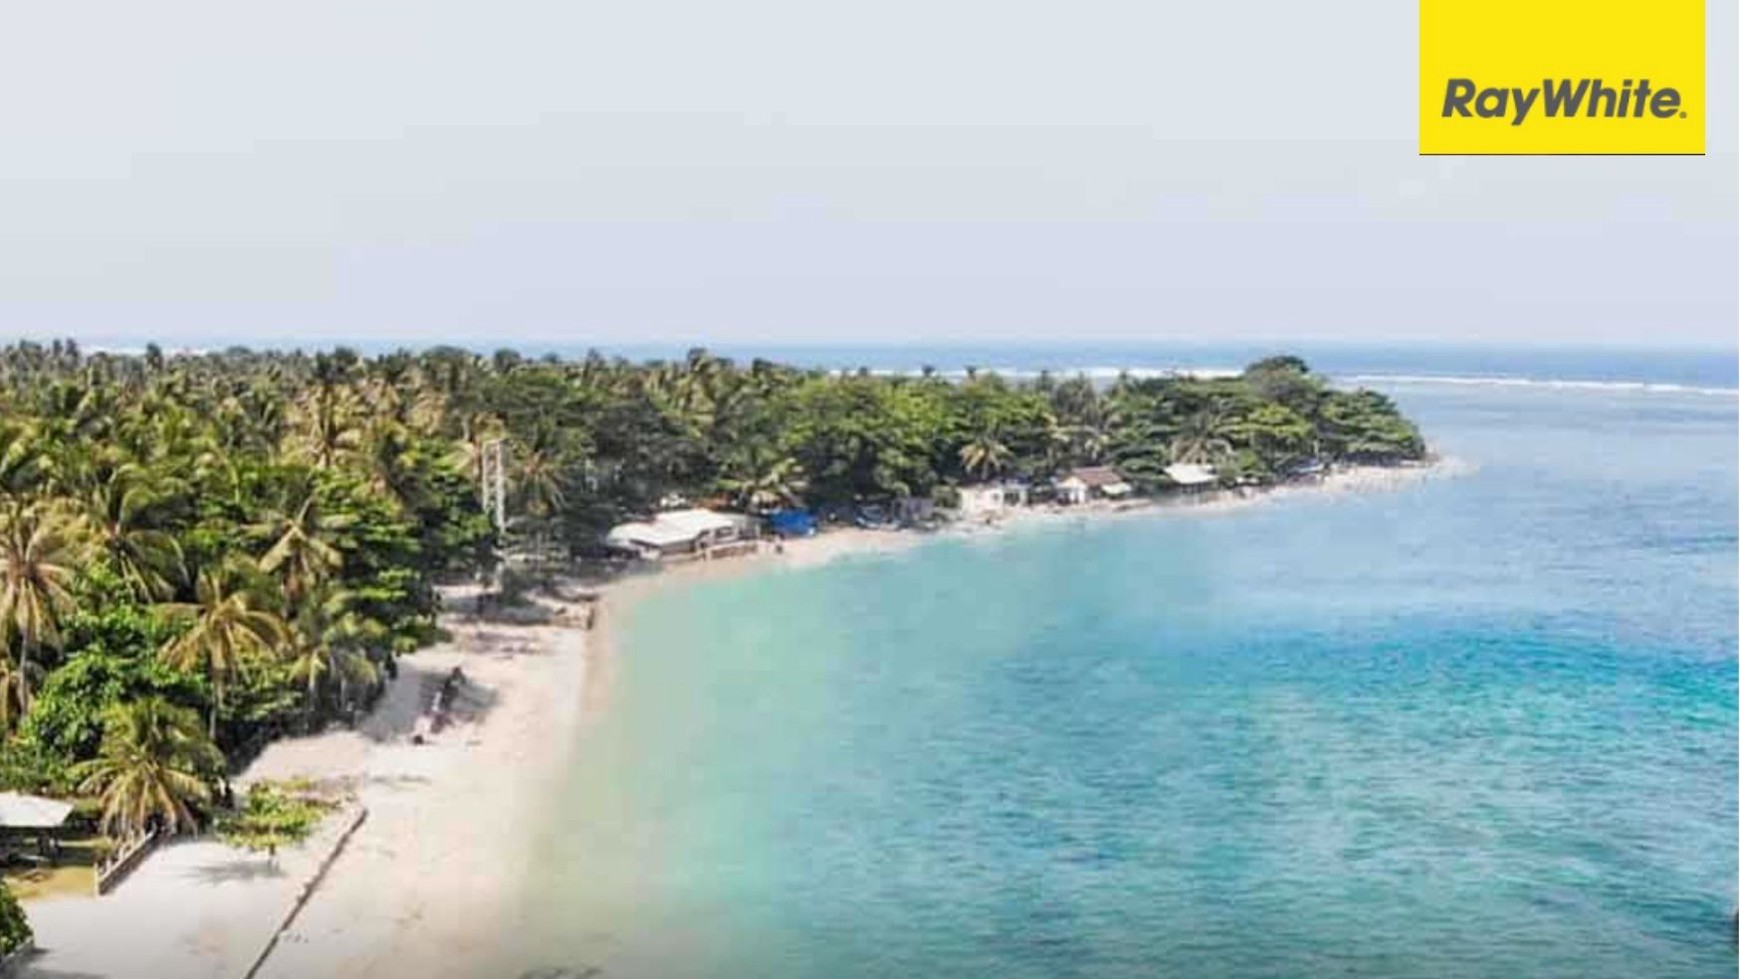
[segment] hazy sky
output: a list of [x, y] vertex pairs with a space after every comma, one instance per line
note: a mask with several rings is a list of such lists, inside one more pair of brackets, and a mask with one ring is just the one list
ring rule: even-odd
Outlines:
[[892, 0], [848, 5], [780, 0], [203, 3], [14, 3], [0, 38], [0, 337], [75, 335], [89, 343], [308, 343], [324, 340], [495, 343], [888, 341], [1002, 338], [1472, 340], [1733, 345], [1737, 322], [1736, 11], [1730, 0], [1710, 1], [1708, 158], [1420, 158], [1415, 153], [1417, 6], [1414, 0], [963, 2]]

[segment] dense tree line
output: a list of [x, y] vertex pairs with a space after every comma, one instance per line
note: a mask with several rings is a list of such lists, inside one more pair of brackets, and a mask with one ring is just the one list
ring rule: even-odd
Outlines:
[[[697, 350], [681, 361], [636, 364], [595, 355], [572, 361], [444, 348], [366, 358], [354, 352], [89, 355], [63, 342], [0, 350], [0, 784], [101, 798], [104, 825], [115, 834], [137, 831], [149, 818], [186, 826], [206, 817], [224, 764], [278, 733], [312, 728], [367, 706], [396, 656], [430, 640], [439, 579], [483, 571], [500, 548], [536, 543], [584, 557], [608, 525], [677, 496], [749, 509], [886, 500], [1004, 476], [1039, 480], [1081, 464], [1116, 464], [1142, 491], [1163, 491], [1170, 462], [1212, 463], [1224, 482], [1274, 483], [1313, 461], [1394, 463], [1424, 454], [1420, 433], [1380, 394], [1332, 389], [1294, 358], [1270, 358], [1228, 379], [1124, 378], [1099, 386], [1084, 378], [1042, 376], [1027, 383], [971, 371], [964, 380], [805, 371], [762, 361], [738, 365]], [[508, 467], [508, 540], [499, 541], [478, 500], [487, 457], [498, 440]]]

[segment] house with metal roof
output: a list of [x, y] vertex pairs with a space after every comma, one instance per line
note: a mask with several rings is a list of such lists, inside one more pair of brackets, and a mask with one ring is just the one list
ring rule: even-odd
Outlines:
[[1165, 467], [1164, 474], [1168, 480], [1178, 488], [1188, 492], [1195, 492], [1211, 489], [1218, 484], [1219, 476], [1213, 466], [1198, 464], [1177, 463]]
[[612, 528], [605, 537], [606, 548], [648, 559], [659, 559], [704, 556], [717, 547], [753, 542], [757, 536], [754, 521], [741, 516], [697, 508], [661, 512], [646, 521], [624, 523]]
[[1121, 499], [1133, 494], [1134, 488], [1115, 468], [1106, 466], [1076, 468], [1053, 484], [1058, 502], [1068, 505], [1078, 505], [1097, 499]]
[[1005, 480], [959, 487], [957, 510], [964, 519], [992, 515], [1012, 507], [1025, 506], [1029, 500], [1029, 486], [1024, 482], [1017, 480]]

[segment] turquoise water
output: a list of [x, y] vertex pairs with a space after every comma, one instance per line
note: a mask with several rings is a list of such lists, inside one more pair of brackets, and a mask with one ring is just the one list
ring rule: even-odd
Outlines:
[[1736, 872], [1736, 401], [1730, 392], [1394, 382], [1389, 388], [1443, 450], [1476, 470], [1389, 494], [1291, 500], [1220, 516], [1162, 513], [937, 544], [813, 569], [670, 587], [628, 613], [608, 675], [608, 702], [585, 729], [527, 894], [528, 927], [513, 940], [517, 967], [601, 968], [603, 976], [843, 977], [1732, 976]]

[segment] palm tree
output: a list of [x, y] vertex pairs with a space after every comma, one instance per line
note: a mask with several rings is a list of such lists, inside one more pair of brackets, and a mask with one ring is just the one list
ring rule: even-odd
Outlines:
[[172, 614], [190, 621], [189, 629], [163, 646], [158, 655], [161, 661], [177, 669], [204, 672], [211, 685], [213, 700], [209, 716], [208, 735], [215, 740], [217, 718], [222, 709], [224, 691], [228, 683], [244, 675], [251, 657], [269, 655], [286, 641], [286, 625], [278, 615], [263, 606], [234, 570], [206, 570], [198, 576], [196, 603], [167, 606]]
[[350, 592], [328, 587], [296, 622], [289, 652], [292, 676], [305, 682], [305, 707], [311, 720], [319, 703], [321, 690], [326, 683], [336, 681], [339, 704], [346, 703], [351, 683], [372, 684], [378, 680], [378, 672], [363, 650], [365, 642], [382, 639], [380, 625], [354, 614], [349, 607], [356, 597]]
[[73, 768], [81, 792], [99, 794], [103, 808], [101, 831], [114, 837], [141, 833], [155, 816], [174, 829], [193, 828], [198, 824], [191, 805], [211, 800], [210, 777], [221, 769], [223, 758], [211, 741], [201, 730], [196, 713], [153, 696], [110, 708], [105, 718], [103, 739], [97, 756]]
[[9, 647], [16, 638], [19, 659], [11, 670], [22, 707], [28, 708], [35, 655], [44, 646], [59, 646], [59, 619], [72, 610], [74, 604], [70, 589], [80, 555], [67, 530], [67, 520], [41, 504], [27, 507], [15, 504], [0, 519], [0, 647]]
[[795, 503], [805, 484], [802, 467], [798, 460], [790, 456], [772, 457], [771, 453], [759, 451], [752, 445], [731, 468], [731, 474], [720, 478], [719, 487], [732, 497], [734, 503], [744, 509], [763, 510]]
[[527, 513], [537, 517], [551, 517], [564, 505], [566, 497], [559, 432], [553, 423], [543, 420], [534, 427], [530, 438], [517, 448], [518, 462], [516, 480]]
[[1112, 428], [1103, 420], [1093, 420], [1076, 423], [1064, 429], [1065, 437], [1071, 451], [1083, 461], [1090, 464], [1100, 464], [1104, 461], [1112, 440]]
[[1206, 464], [1214, 462], [1232, 451], [1232, 446], [1225, 433], [1226, 421], [1224, 414], [1213, 406], [1199, 411], [1187, 417], [1169, 446], [1172, 462], [1190, 464]]
[[481, 485], [484, 476], [485, 456], [490, 444], [503, 437], [505, 429], [499, 418], [486, 412], [473, 412], [460, 417], [460, 431], [453, 454], [453, 461], [464, 469], [473, 483]]
[[680, 423], [696, 437], [717, 442], [727, 436], [732, 423], [738, 416], [750, 390], [745, 375], [731, 369], [730, 363], [698, 348], [690, 351], [678, 377], [671, 383], [671, 405]]
[[991, 424], [959, 449], [959, 455], [964, 471], [970, 476], [976, 474], [983, 479], [1005, 468], [1011, 456], [1011, 450], [1001, 439], [998, 427]]
[[44, 425], [48, 434], [67, 440], [93, 440], [105, 438], [115, 416], [106, 396], [107, 390], [96, 383], [94, 378], [87, 375], [74, 378], [64, 378], [48, 386], [42, 393], [47, 410]]
[[120, 434], [113, 444], [123, 449], [131, 459], [151, 465], [158, 473], [180, 472], [185, 464], [219, 445], [220, 441], [206, 426], [209, 420], [186, 404], [173, 403], [139, 413], [127, 419]]
[[274, 451], [283, 442], [287, 424], [285, 404], [280, 394], [257, 382], [241, 387], [227, 396], [219, 407], [226, 447], [233, 451], [244, 448], [253, 451]]
[[348, 522], [342, 518], [321, 512], [315, 493], [310, 489], [300, 504], [290, 511], [273, 513], [258, 526], [271, 536], [273, 543], [259, 560], [260, 570], [278, 577], [293, 615], [298, 611], [304, 598], [343, 566], [343, 555], [328, 538]]
[[15, 730], [22, 721], [30, 705], [31, 694], [41, 670], [33, 664], [16, 662], [10, 655], [0, 655], [0, 732], [9, 733]]
[[407, 424], [382, 417], [366, 427], [357, 458], [367, 472], [370, 488], [393, 502], [402, 512], [414, 509], [420, 502], [416, 455]]
[[36, 433], [29, 428], [0, 421], [0, 496], [16, 500], [28, 494], [40, 480], [42, 473], [42, 458], [37, 442]]
[[359, 445], [359, 433], [354, 424], [355, 393], [349, 386], [344, 370], [335, 359], [323, 354], [318, 356], [314, 379], [296, 406], [292, 446], [296, 455], [320, 469], [333, 468]]
[[97, 551], [109, 559], [117, 573], [140, 600], [168, 598], [184, 576], [182, 551], [174, 535], [156, 526], [169, 499], [160, 482], [139, 464], [125, 463], [95, 474], [83, 495], [83, 523]]

